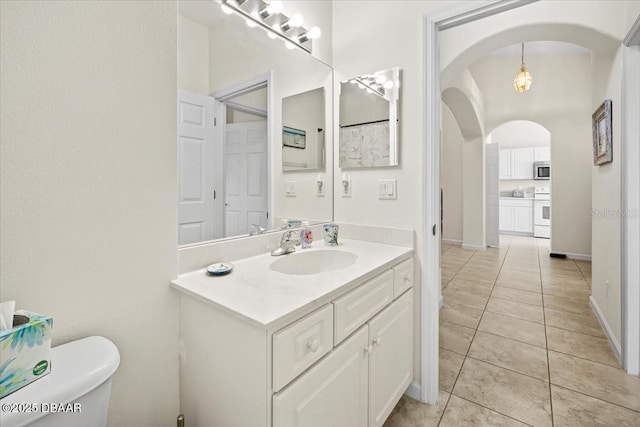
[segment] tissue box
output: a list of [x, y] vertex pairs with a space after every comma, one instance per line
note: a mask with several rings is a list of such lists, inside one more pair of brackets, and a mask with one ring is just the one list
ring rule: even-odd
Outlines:
[[27, 322], [14, 327], [8, 330], [0, 331], [0, 398], [7, 396], [28, 384], [50, 373], [51, 367], [51, 338], [52, 318], [47, 316], [22, 310], [17, 310], [14, 315], [21, 315], [28, 318]]

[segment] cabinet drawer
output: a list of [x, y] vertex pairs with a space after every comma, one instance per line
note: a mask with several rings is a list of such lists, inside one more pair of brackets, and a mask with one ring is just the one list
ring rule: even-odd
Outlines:
[[273, 335], [273, 391], [278, 391], [333, 348], [333, 306], [330, 304], [298, 321]]
[[336, 345], [356, 330], [380, 310], [393, 300], [393, 270], [389, 270], [384, 273], [360, 286], [347, 294], [339, 298], [333, 302], [334, 308], [334, 342]]
[[411, 258], [393, 267], [394, 277], [394, 298], [398, 297], [405, 291], [413, 286], [414, 278], [414, 266], [413, 259]]

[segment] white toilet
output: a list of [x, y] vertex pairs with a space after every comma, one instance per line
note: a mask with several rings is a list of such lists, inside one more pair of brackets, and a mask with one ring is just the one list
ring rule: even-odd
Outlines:
[[[51, 353], [51, 373], [0, 400], [2, 407], [0, 414], [0, 426], [5, 427], [18, 427], [22, 426], [37, 427], [106, 427], [107, 421], [112, 377], [119, 365], [120, 357], [118, 350], [112, 342], [103, 337], [93, 336], [52, 348]], [[20, 404], [35, 404], [38, 412], [11, 412]], [[71, 412], [61, 412], [67, 408]]]

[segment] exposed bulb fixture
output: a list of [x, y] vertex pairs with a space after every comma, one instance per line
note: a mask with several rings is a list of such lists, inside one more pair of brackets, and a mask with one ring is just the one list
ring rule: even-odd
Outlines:
[[391, 89], [395, 86], [394, 85], [393, 81], [389, 80], [387, 80], [383, 85], [384, 88], [387, 89]]
[[223, 13], [228, 15], [233, 13], [233, 10], [231, 8], [224, 4], [221, 4], [221, 9]]
[[524, 43], [522, 43], [521, 67], [514, 80], [514, 86], [515, 90], [519, 93], [525, 92], [529, 90], [532, 83], [532, 77], [528, 70], [526, 69], [524, 61]]
[[253, 28], [257, 26], [256, 22], [249, 19], [246, 19], [245, 21], [248, 27]]
[[321, 30], [316, 26], [314, 26], [306, 32], [300, 35], [298, 38], [301, 43], [303, 43], [309, 40], [313, 40], [319, 38], [321, 35]]
[[259, 13], [259, 16], [263, 19], [269, 18], [271, 16], [278, 13], [282, 12], [283, 8], [283, 6], [282, 1], [278, 1], [274, 0], [269, 2], [267, 6], [262, 9]]
[[287, 32], [293, 28], [295, 28], [299, 27], [303, 25], [303, 17], [300, 13], [295, 13], [291, 18], [280, 25], [280, 27], [283, 32]]
[[285, 41], [285, 45], [287, 49], [291, 50], [295, 48], [295, 46], [292, 42], [288, 41]]

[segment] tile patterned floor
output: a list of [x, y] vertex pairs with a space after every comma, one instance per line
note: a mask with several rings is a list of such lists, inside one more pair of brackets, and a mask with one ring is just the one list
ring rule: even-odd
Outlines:
[[406, 396], [402, 398], [387, 421], [384, 427], [444, 426], [640, 426], [640, 377], [629, 376], [620, 367], [589, 305], [591, 270], [590, 262], [549, 258], [549, 240], [519, 237], [501, 236], [501, 248], [482, 251], [463, 250], [458, 246], [442, 244], [442, 276], [444, 305], [440, 312], [440, 395], [437, 405], [426, 405]]

